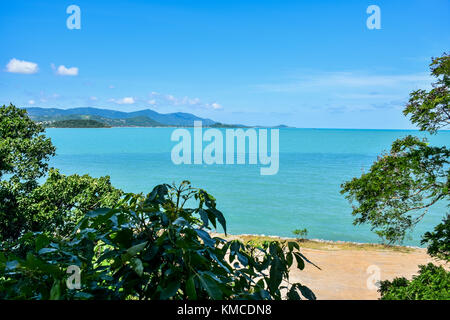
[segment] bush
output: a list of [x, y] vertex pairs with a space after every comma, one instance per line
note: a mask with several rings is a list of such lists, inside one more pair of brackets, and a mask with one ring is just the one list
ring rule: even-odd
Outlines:
[[298, 239], [303, 240], [301, 239], [306, 239], [306, 238], [308, 234], [308, 230], [305, 228], [303, 229], [297, 229], [292, 231], [293, 234], [297, 236]]
[[448, 213], [441, 223], [435, 227], [433, 232], [426, 232], [422, 239], [421, 244], [428, 243], [427, 252], [432, 256], [446, 261], [450, 261], [450, 216]]
[[442, 266], [437, 266], [430, 263], [425, 266], [420, 266], [419, 274], [410, 281], [403, 277], [401, 278], [396, 278], [392, 281], [381, 281], [379, 290], [382, 300], [450, 300], [450, 272], [446, 271]]
[[[13, 245], [1, 248], [0, 259], [0, 299], [280, 299], [285, 296], [290, 299], [315, 299], [314, 292], [299, 283], [289, 284], [289, 269], [295, 261], [299, 269], [303, 269], [308, 260], [300, 253], [298, 244], [294, 242], [285, 243], [269, 242], [259, 248], [236, 241], [227, 241], [218, 237], [211, 237], [207, 230], [220, 224], [226, 233], [226, 221], [222, 213], [217, 209], [214, 198], [203, 190], [194, 188], [186, 181], [179, 186], [159, 185], [147, 196], [128, 194], [113, 208], [98, 209], [90, 212], [81, 220], [69, 239], [55, 240], [43, 233], [28, 233]], [[73, 264], [81, 269], [80, 290], [71, 290], [66, 287], [67, 270]], [[196, 208], [185, 208], [185, 203], [197, 203]]]

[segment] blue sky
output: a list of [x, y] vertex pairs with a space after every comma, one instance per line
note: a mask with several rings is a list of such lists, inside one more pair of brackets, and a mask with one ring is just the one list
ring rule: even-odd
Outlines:
[[[413, 89], [430, 87], [428, 65], [432, 56], [438, 56], [450, 49], [450, 4], [449, 0], [407, 1], [211, 1], [28, 1], [15, 1], [2, 1], [0, 5], [0, 104], [14, 103], [19, 106], [60, 107], [97, 107], [128, 111], [150, 108], [163, 113], [179, 111], [189, 112], [221, 122], [260, 125], [285, 124], [298, 127], [333, 128], [413, 128], [400, 112]], [[69, 30], [66, 26], [66, 8], [73, 3], [81, 8], [81, 30]], [[366, 8], [373, 3], [381, 8], [381, 30], [368, 30]]]

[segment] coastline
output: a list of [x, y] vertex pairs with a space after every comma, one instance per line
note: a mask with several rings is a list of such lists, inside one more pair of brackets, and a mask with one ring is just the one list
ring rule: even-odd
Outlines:
[[271, 235], [257, 234], [229, 234], [225, 235], [224, 233], [211, 232], [211, 236], [217, 236], [229, 240], [233, 240], [237, 239], [245, 242], [252, 241], [256, 242], [271, 241], [294, 241], [300, 243], [301, 247], [306, 248], [324, 250], [340, 249], [351, 250], [376, 250], [400, 252], [404, 252], [421, 251], [426, 252], [426, 248], [416, 246], [402, 245], [393, 245], [378, 243], [371, 243], [347, 241], [337, 240], [337, 241], [321, 239], [300, 239], [292, 237], [284, 237]]

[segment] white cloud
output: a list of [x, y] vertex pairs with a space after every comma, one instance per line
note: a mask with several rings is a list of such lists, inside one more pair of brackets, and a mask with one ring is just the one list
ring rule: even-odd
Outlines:
[[35, 101], [34, 100], [30, 100], [29, 99], [28, 104], [33, 105], [35, 104]]
[[172, 95], [166, 95], [166, 99], [173, 102], [173, 103], [177, 104], [178, 100], [179, 99], [177, 99]]
[[211, 106], [214, 110], [223, 109], [223, 108], [220, 104], [216, 103], [212, 103], [214, 104], [211, 104]]
[[94, 96], [91, 96], [89, 99], [89, 100], [94, 101], [98, 101], [98, 98]]
[[6, 66], [6, 68], [7, 72], [14, 73], [29, 74], [33, 74], [37, 72], [38, 70], [38, 66], [36, 63], [20, 60], [14, 58], [9, 61], [9, 62]]
[[152, 108], [154, 107], [157, 108], [175, 112], [178, 111], [189, 112], [193, 112], [193, 110], [216, 110], [223, 109], [222, 105], [216, 102], [209, 103], [202, 101], [198, 98], [191, 98], [186, 96], [182, 97], [177, 97], [173, 95], [169, 94], [163, 94], [155, 92], [150, 92], [146, 98], [140, 97], [135, 97], [129, 96], [118, 99], [111, 98], [107, 101], [120, 105], [125, 105], [146, 106]]
[[134, 98], [132, 97], [125, 97], [121, 99], [113, 99], [109, 100], [117, 104], [134, 104], [136, 102]]
[[77, 76], [78, 74], [78, 68], [76, 67], [72, 67], [68, 68], [63, 65], [61, 65], [57, 68], [56, 72], [58, 75], [67, 76]]
[[192, 98], [187, 96], [181, 97], [177, 97], [173, 95], [169, 94], [162, 94], [154, 91], [149, 94], [149, 99], [144, 101], [148, 104], [153, 106], [155, 105], [167, 107], [177, 108], [174, 110], [179, 110], [190, 111], [193, 109], [205, 109], [216, 110], [223, 109], [223, 106], [216, 102], [212, 103], [207, 103], [198, 98]]

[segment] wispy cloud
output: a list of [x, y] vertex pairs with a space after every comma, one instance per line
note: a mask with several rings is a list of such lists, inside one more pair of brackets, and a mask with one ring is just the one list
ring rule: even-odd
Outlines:
[[257, 87], [265, 91], [276, 92], [299, 92], [323, 89], [344, 88], [387, 88], [424, 85], [430, 83], [431, 77], [426, 74], [410, 74], [388, 75], [367, 74], [360, 72], [327, 72], [329, 73], [309, 74], [295, 77], [289, 81], [278, 83], [265, 84], [257, 85]]
[[421, 88], [429, 88], [432, 79], [428, 74], [422, 73], [400, 74], [388, 74], [370, 73], [359, 71], [350, 72], [314, 72], [306, 73], [278, 82], [256, 85], [257, 90], [276, 97], [281, 101], [282, 97], [288, 97], [297, 96], [299, 104], [307, 103], [306, 109], [323, 109], [334, 113], [343, 112], [366, 111], [380, 109], [401, 109], [407, 101], [411, 91]]
[[134, 97], [123, 97], [125, 98], [117, 99], [110, 99], [110, 101], [115, 103], [118, 104], [127, 104], [127, 105], [136, 103], [136, 101]]
[[198, 98], [194, 98], [186, 96], [181, 97], [177, 97], [173, 95], [169, 94], [163, 94], [156, 92], [151, 92], [149, 95], [151, 99], [147, 99], [147, 103], [152, 106], [157, 106], [174, 107], [188, 111], [192, 109], [216, 110], [223, 109], [222, 105], [216, 102], [205, 102]]
[[29, 74], [33, 74], [38, 72], [38, 65], [35, 63], [22, 60], [19, 60], [14, 58], [10, 60], [6, 66], [6, 71], [12, 73]]

